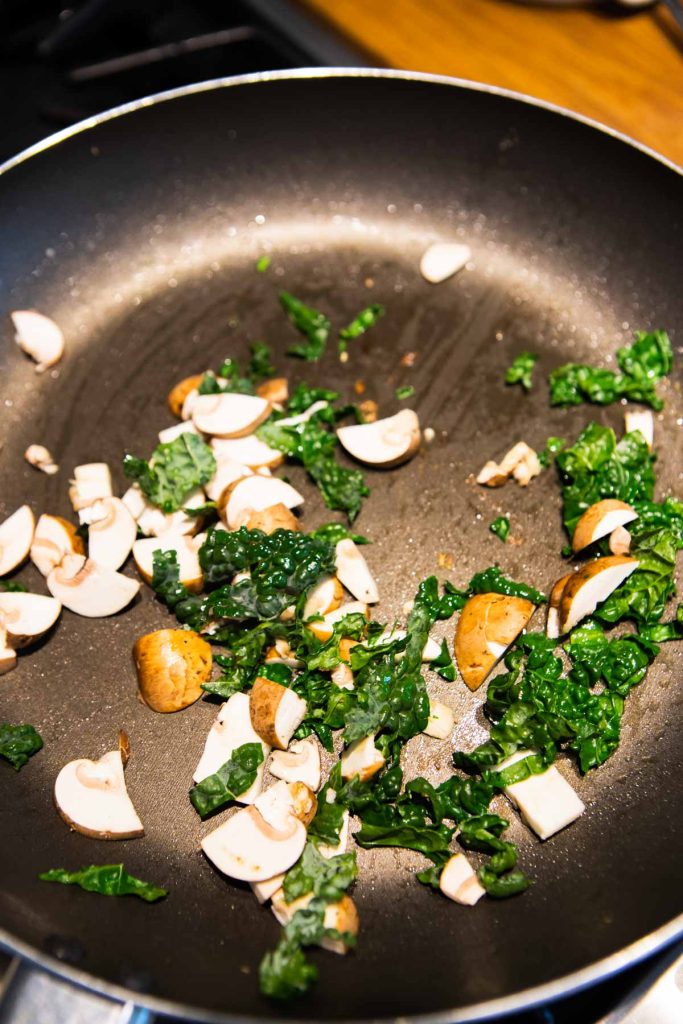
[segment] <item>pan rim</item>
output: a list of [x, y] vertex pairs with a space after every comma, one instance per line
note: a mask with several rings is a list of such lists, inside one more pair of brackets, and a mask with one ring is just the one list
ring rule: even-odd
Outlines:
[[[502, 87], [466, 79], [429, 73], [379, 68], [316, 67], [263, 72], [218, 78], [156, 93], [107, 110], [50, 135], [0, 164], [0, 176], [67, 140], [111, 120], [166, 101], [229, 87], [284, 81], [335, 78], [386, 79], [440, 85], [507, 98], [570, 119], [630, 146], [682, 177], [683, 168], [648, 146], [609, 126], [557, 104]], [[464, 1008], [403, 1016], [398, 1020], [417, 1024], [457, 1024], [468, 1021], [480, 1021], [526, 1009], [576, 993], [621, 972], [683, 937], [683, 913], [613, 954], [550, 982]], [[209, 1011], [152, 995], [139, 993], [101, 979], [85, 970], [64, 963], [15, 937], [0, 926], [0, 948], [51, 974], [69, 981], [79, 987], [117, 1001], [131, 1003], [165, 1015], [183, 1015], [203, 1024], [232, 1024], [261, 1021], [265, 1018], [254, 1015], [234, 1014], [227, 1011]], [[334, 1024], [374, 1024], [391, 1018], [372, 1017], [340, 1020]], [[288, 1017], [290, 1024], [311, 1024], [308, 1018]]]

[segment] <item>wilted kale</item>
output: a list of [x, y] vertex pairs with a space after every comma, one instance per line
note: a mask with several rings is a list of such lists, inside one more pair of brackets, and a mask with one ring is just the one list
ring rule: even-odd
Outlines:
[[510, 385], [519, 383], [526, 392], [530, 391], [532, 386], [532, 376], [534, 367], [539, 357], [536, 355], [525, 351], [518, 355], [506, 372], [505, 379], [506, 384]]
[[567, 363], [551, 373], [549, 378], [551, 406], [578, 405], [585, 401], [605, 405], [622, 398], [647, 404], [657, 411], [663, 407], [663, 402], [656, 393], [655, 384], [670, 372], [673, 359], [671, 344], [665, 331], [649, 332], [638, 332], [633, 346], [620, 348], [616, 354], [620, 372], [597, 368], [582, 364]]
[[415, 389], [413, 385], [406, 385], [396, 388], [395, 393], [395, 397], [399, 400], [404, 400], [411, 397], [415, 394]]
[[147, 902], [154, 902], [168, 896], [168, 891], [136, 878], [125, 871], [124, 864], [92, 865], [71, 873], [63, 869], [52, 869], [38, 876], [41, 881], [56, 882], [68, 885], [77, 885], [84, 890], [110, 896], [134, 895]]
[[225, 392], [248, 394], [254, 394], [259, 383], [275, 374], [275, 369], [271, 362], [271, 349], [266, 343], [256, 341], [250, 345], [251, 356], [246, 370], [242, 371], [238, 362], [231, 358], [226, 358], [221, 365], [217, 372], [209, 371], [204, 374], [198, 388], [199, 394], [219, 394]]
[[330, 321], [323, 313], [307, 305], [287, 292], [282, 290], [279, 295], [279, 300], [290, 321], [296, 329], [306, 336], [307, 341], [294, 344], [288, 348], [288, 354], [313, 362], [319, 360], [325, 351], [330, 329]]
[[203, 818], [233, 801], [252, 786], [257, 776], [257, 771], [264, 759], [261, 743], [252, 742], [241, 745], [234, 750], [229, 758], [218, 771], [195, 784], [190, 791], [190, 800], [199, 814]]
[[0, 723], [0, 756], [8, 761], [17, 772], [28, 762], [30, 757], [37, 753], [43, 746], [42, 738], [32, 725], [26, 724], [15, 725], [8, 723]]
[[347, 348], [348, 341], [356, 338], [365, 333], [368, 329], [376, 324], [380, 317], [384, 315], [385, 311], [384, 306], [377, 304], [373, 304], [364, 309], [352, 320], [350, 324], [339, 332], [339, 353], [344, 352]]
[[498, 536], [501, 541], [505, 542], [509, 534], [510, 526], [510, 522], [508, 518], [504, 516], [498, 516], [489, 526], [489, 530], [497, 536]]
[[137, 482], [147, 499], [166, 513], [172, 513], [181, 508], [184, 501], [191, 492], [207, 483], [216, 472], [216, 463], [212, 450], [195, 434], [185, 432], [171, 442], [161, 444], [156, 448], [149, 463], [128, 454], [123, 459], [124, 473], [128, 478]]

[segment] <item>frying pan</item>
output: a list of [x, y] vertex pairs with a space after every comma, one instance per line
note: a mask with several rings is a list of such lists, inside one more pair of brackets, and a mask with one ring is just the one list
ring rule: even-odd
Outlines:
[[[559, 110], [498, 90], [410, 73], [325, 71], [276, 74], [208, 83], [124, 107], [54, 137], [6, 165], [0, 178], [2, 310], [35, 307], [57, 319], [69, 340], [66, 357], [54, 371], [38, 377], [13, 344], [8, 318], [1, 327], [2, 432], [0, 514], [28, 499], [35, 510], [70, 515], [65, 484], [76, 463], [107, 459], [122, 490], [120, 459], [125, 450], [148, 455], [169, 419], [164, 397], [176, 379], [246, 352], [249, 340], [266, 339], [290, 379], [324, 383], [352, 399], [356, 380], [387, 414], [397, 408], [395, 387], [412, 382], [422, 425], [433, 427], [436, 439], [402, 470], [366, 473], [372, 492], [356, 525], [374, 541], [367, 557], [381, 584], [380, 618], [392, 622], [421, 579], [434, 571], [458, 583], [496, 560], [507, 573], [547, 588], [562, 570], [558, 487], [551, 471], [528, 488], [483, 492], [470, 475], [521, 437], [539, 449], [550, 434], [573, 439], [591, 418], [621, 429], [622, 408], [549, 410], [544, 375], [568, 359], [613, 365], [613, 353], [638, 329], [666, 326], [675, 344], [683, 338], [683, 295], [680, 285], [683, 191], [678, 169], [621, 138]], [[206, 700], [177, 715], [156, 715], [138, 703], [130, 653], [134, 638], [171, 620], [148, 590], [131, 610], [109, 620], [86, 620], [66, 613], [51, 639], [25, 657], [0, 688], [0, 719], [34, 723], [46, 746], [20, 774], [0, 770], [0, 923], [4, 946], [85, 985], [203, 1021], [266, 1018], [360, 1020], [395, 1017], [456, 1021], [507, 1011], [586, 985], [645, 955], [680, 934], [682, 902], [677, 824], [681, 819], [681, 653], [669, 644], [627, 706], [621, 747], [604, 767], [581, 780], [570, 763], [562, 765], [588, 807], [583, 818], [542, 845], [513, 817], [511, 832], [534, 884], [523, 897], [463, 909], [427, 891], [413, 878], [418, 856], [390, 850], [360, 853], [361, 876], [355, 891], [363, 927], [358, 952], [345, 958], [314, 952], [322, 977], [311, 995], [288, 1006], [267, 1002], [257, 991], [257, 962], [277, 940], [278, 926], [247, 890], [220, 877], [199, 852], [199, 838], [217, 822], [200, 824], [186, 797], [191, 775], [217, 708]], [[98, 757], [115, 744], [119, 727], [131, 737], [128, 788], [146, 827], [145, 838], [113, 844], [70, 833], [51, 806], [51, 786], [60, 767], [73, 757]], [[320, 364], [303, 366], [283, 356], [293, 334], [276, 302], [282, 286], [325, 311], [339, 327], [370, 301], [385, 304], [386, 317], [354, 346], [344, 367], [332, 349]], [[121, 861], [133, 873], [172, 890], [161, 905], [102, 898], [35, 879], [46, 868]], [[657, 420], [660, 495], [680, 488], [680, 363], [665, 390], [666, 410]], [[435, 238], [468, 242], [473, 260], [461, 274], [440, 286], [427, 286], [417, 271], [420, 253]], [[458, 746], [470, 747], [484, 735], [481, 702], [461, 685], [431, 681], [430, 691], [456, 707]], [[421, 736], [406, 757], [407, 774], [448, 775], [449, 747]], [[530, 396], [503, 386], [504, 369], [522, 348], [541, 354]], [[56, 478], [39, 475], [21, 460], [31, 442], [47, 443], [62, 466]], [[290, 471], [308, 496], [303, 521], [310, 527], [332, 518], [296, 470]], [[501, 511], [510, 514], [515, 543], [503, 547], [487, 526]], [[32, 566], [19, 574], [30, 587], [45, 589]], [[255, 259], [266, 251], [273, 257], [267, 273], [255, 273]], [[406, 352], [416, 353], [412, 369], [400, 363]]]

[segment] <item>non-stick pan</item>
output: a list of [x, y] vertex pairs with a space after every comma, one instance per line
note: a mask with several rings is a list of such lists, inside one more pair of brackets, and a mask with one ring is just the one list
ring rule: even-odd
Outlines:
[[[677, 346], [683, 342], [681, 262], [683, 183], [677, 169], [627, 141], [556, 109], [482, 86], [400, 73], [315, 71], [208, 83], [122, 108], [55, 137], [6, 165], [0, 178], [1, 384], [0, 516], [28, 499], [34, 509], [70, 516], [66, 483], [76, 463], [107, 459], [122, 491], [121, 457], [126, 450], [148, 455], [169, 419], [164, 396], [177, 379], [246, 352], [248, 341], [267, 340], [289, 379], [328, 384], [353, 399], [356, 380], [386, 413], [396, 410], [395, 387], [413, 383], [415, 408], [436, 437], [407, 468], [366, 474], [372, 493], [356, 526], [374, 541], [367, 558], [381, 583], [380, 618], [392, 622], [423, 576], [436, 572], [462, 585], [474, 571], [497, 561], [509, 573], [546, 589], [563, 569], [558, 485], [551, 470], [527, 488], [488, 492], [473, 485], [471, 475], [521, 437], [539, 449], [550, 434], [572, 439], [591, 418], [621, 428], [622, 408], [550, 410], [545, 376], [567, 359], [614, 366], [614, 352], [638, 329], [665, 327]], [[582, 779], [567, 765], [588, 810], [572, 827], [542, 845], [516, 820], [511, 828], [534, 886], [521, 897], [463, 908], [428, 891], [413, 878], [418, 857], [393, 850], [363, 853], [355, 896], [363, 922], [358, 952], [343, 958], [314, 953], [322, 977], [313, 994], [286, 1007], [258, 995], [257, 963], [277, 939], [278, 925], [247, 889], [221, 878], [200, 853], [199, 838], [217, 822], [200, 823], [186, 796], [216, 706], [204, 701], [176, 715], [156, 715], [138, 702], [130, 648], [138, 635], [171, 622], [148, 590], [131, 610], [112, 619], [88, 620], [65, 613], [56, 633], [1, 682], [0, 720], [33, 722], [46, 747], [18, 775], [0, 764], [0, 923], [4, 945], [102, 991], [133, 987], [142, 1001], [204, 1020], [275, 1018], [354, 1020], [400, 1016], [455, 1021], [525, 1005], [603, 977], [671, 940], [680, 930], [681, 655], [669, 644], [626, 708], [622, 746], [604, 767]], [[133, 746], [127, 784], [147, 829], [143, 839], [109, 844], [71, 833], [52, 807], [53, 778], [66, 761], [111, 750], [122, 727]], [[341, 326], [370, 301], [385, 304], [386, 315], [340, 365], [334, 346], [320, 365], [301, 365], [283, 354], [293, 335], [276, 301], [282, 287], [326, 311]], [[152, 907], [132, 899], [111, 900], [36, 880], [43, 869], [122, 860], [133, 874], [170, 888], [170, 898]], [[66, 357], [54, 370], [39, 377], [13, 343], [8, 311], [27, 306], [53, 316], [69, 339]], [[656, 428], [660, 495], [680, 492], [682, 402], [678, 361]], [[471, 263], [448, 283], [431, 287], [418, 274], [419, 255], [435, 239], [465, 241], [472, 249]], [[429, 683], [457, 708], [457, 744], [467, 747], [483, 736], [480, 703], [461, 684]], [[443, 778], [449, 771], [449, 747], [424, 737], [412, 743], [406, 772]], [[531, 395], [503, 386], [504, 369], [523, 348], [541, 354]], [[47, 443], [62, 467], [57, 477], [42, 476], [21, 459], [31, 442]], [[312, 488], [293, 470], [307, 497], [303, 521], [311, 527], [330, 518]], [[503, 546], [487, 527], [500, 512], [510, 514], [514, 543]], [[29, 565], [19, 578], [41, 591], [44, 583]], [[256, 273], [254, 261], [266, 251], [273, 257], [267, 273]]]

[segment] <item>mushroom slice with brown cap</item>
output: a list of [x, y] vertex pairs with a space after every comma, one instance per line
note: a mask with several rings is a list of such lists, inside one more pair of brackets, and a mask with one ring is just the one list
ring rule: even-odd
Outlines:
[[286, 782], [301, 782], [314, 792], [320, 788], [321, 774], [320, 754], [317, 744], [311, 738], [293, 742], [287, 751], [274, 751], [269, 766], [269, 770], [272, 775]]
[[82, 539], [78, 534], [73, 524], [63, 518], [42, 513], [38, 520], [30, 550], [30, 556], [33, 563], [43, 576], [47, 576], [52, 569], [59, 565], [67, 555], [85, 555], [85, 547]]
[[472, 906], [487, 892], [481, 885], [474, 870], [465, 856], [461, 852], [451, 856], [444, 866], [439, 877], [439, 887], [442, 893], [450, 899], [462, 905]]
[[264, 467], [275, 468], [284, 462], [285, 456], [281, 451], [272, 448], [264, 442], [255, 433], [243, 437], [230, 439], [220, 438], [212, 438], [211, 445], [217, 460], [225, 458], [242, 464], [254, 470]]
[[134, 599], [140, 588], [140, 583], [80, 555], [68, 555], [59, 566], [51, 570], [47, 578], [47, 585], [52, 595], [71, 611], [84, 617], [93, 618], [106, 617], [120, 612]]
[[100, 566], [116, 570], [126, 561], [133, 547], [137, 533], [137, 526], [135, 520], [122, 500], [116, 497], [102, 499], [99, 505], [103, 515], [90, 525], [88, 535], [88, 543], [89, 557]]
[[8, 640], [6, 630], [0, 627], [0, 675], [5, 674], [16, 667], [17, 659], [16, 651], [8, 645]]
[[212, 665], [212, 653], [210, 644], [193, 631], [181, 629], [163, 629], [140, 637], [134, 644], [133, 655], [138, 677], [139, 692], [142, 699], [152, 710], [161, 713], [169, 713], [184, 709], [194, 703], [202, 694], [202, 684], [210, 678]]
[[[345, 894], [340, 900], [326, 904], [324, 914], [323, 923], [325, 930], [336, 931], [343, 935], [349, 934], [356, 935], [359, 929], [359, 917], [357, 909], [351, 897]], [[281, 887], [272, 893], [272, 910], [279, 924], [284, 928], [298, 911], [306, 909], [313, 899], [313, 893], [308, 893], [288, 903]], [[344, 956], [350, 946], [341, 938], [333, 938], [326, 934], [318, 943], [322, 949]]]
[[262, 747], [264, 762], [258, 767], [254, 783], [236, 798], [237, 802], [245, 804], [253, 803], [261, 792], [265, 761], [270, 752], [270, 746], [262, 741], [253, 728], [250, 717], [249, 696], [244, 693], [235, 693], [222, 706], [208, 734], [203, 752], [193, 776], [193, 782], [198, 783], [216, 772], [227, 762], [238, 747], [246, 743], [259, 743]]
[[74, 474], [68, 493], [74, 510], [79, 513], [79, 519], [82, 524], [92, 521], [87, 510], [98, 501], [113, 495], [111, 475], [109, 467], [106, 463], [100, 462], [80, 465], [75, 467]]
[[495, 593], [473, 595], [465, 604], [461, 612], [456, 629], [454, 650], [458, 668], [469, 690], [476, 690], [483, 682], [510, 645], [527, 625], [535, 609], [534, 604], [526, 599]]
[[196, 374], [182, 380], [172, 388], [167, 397], [167, 404], [172, 414], [178, 418], [182, 416], [184, 402], [191, 392], [196, 392], [203, 378], [203, 374]]
[[490, 487], [498, 487], [504, 485], [511, 476], [522, 486], [527, 486], [533, 478], [541, 473], [542, 468], [536, 452], [524, 441], [515, 444], [505, 455], [499, 464], [491, 460], [486, 463], [477, 477], [477, 483]]
[[[172, 513], [165, 513], [145, 500], [144, 510], [137, 520], [138, 527], [145, 536], [165, 537], [194, 535], [199, 531], [201, 523], [201, 517], [188, 515], [181, 509]], [[205, 504], [206, 498], [204, 491], [200, 487], [190, 493], [183, 501], [183, 508], [190, 509], [197, 509]]]
[[45, 446], [37, 444], [30, 444], [24, 453], [24, 459], [31, 465], [47, 475], [54, 475], [59, 471], [59, 467], [55, 462], [53, 456]]
[[228, 438], [250, 435], [270, 414], [272, 408], [268, 400], [252, 395], [248, 395], [232, 392], [225, 392], [220, 394], [199, 395], [193, 403], [192, 419], [198, 430], [209, 435]]
[[259, 512], [278, 504], [282, 504], [290, 510], [304, 503], [304, 497], [285, 481], [275, 477], [266, 477], [256, 474], [240, 479], [229, 487], [219, 504], [221, 517], [231, 531], [245, 524], [253, 512]]
[[624, 526], [637, 518], [638, 514], [632, 506], [618, 499], [604, 499], [592, 505], [582, 514], [575, 527], [572, 540], [573, 553], [577, 553], [598, 540], [612, 533], [617, 527]]
[[20, 348], [36, 362], [36, 372], [41, 373], [58, 362], [62, 357], [65, 346], [63, 333], [56, 323], [50, 318], [34, 310], [20, 310], [12, 312], [11, 316], [16, 334], [15, 339]]
[[158, 433], [159, 443], [169, 443], [175, 440], [184, 434], [189, 433], [199, 436], [199, 432], [192, 421], [184, 421], [180, 423], [164, 429]]
[[288, 819], [293, 816], [307, 827], [315, 816], [317, 809], [317, 799], [315, 794], [306, 784], [299, 782], [292, 782], [278, 781], [265, 790], [254, 802], [256, 807], [267, 822], [275, 828], [282, 829], [286, 827]]
[[70, 762], [60, 772], [55, 782], [54, 799], [60, 815], [71, 828], [90, 837], [109, 840], [135, 838], [144, 834], [144, 829], [127, 792], [124, 776], [124, 765], [121, 750], [117, 749], [106, 754], [97, 761], [81, 759]]
[[386, 763], [383, 754], [375, 747], [373, 734], [362, 739], [354, 741], [344, 751], [341, 757], [341, 771], [343, 779], [348, 780], [357, 775], [362, 783], [373, 777]]
[[249, 696], [251, 720], [254, 730], [270, 746], [282, 750], [286, 750], [294, 733], [304, 719], [307, 709], [307, 703], [292, 690], [260, 675], [255, 681]]
[[285, 829], [276, 829], [266, 821], [255, 806], [251, 805], [238, 811], [223, 824], [206, 836], [201, 843], [202, 849], [211, 862], [224, 874], [235, 879], [251, 882], [262, 882], [286, 871], [299, 859], [306, 843], [306, 827], [294, 815], [289, 815]]
[[560, 636], [559, 625], [559, 608], [563, 590], [566, 584], [572, 577], [573, 573], [568, 573], [561, 577], [554, 585], [550, 593], [548, 601], [548, 608], [546, 624], [546, 633], [549, 639], [556, 639]]
[[283, 529], [295, 532], [300, 531], [299, 520], [282, 502], [260, 511], [252, 511], [245, 524], [247, 529], [252, 530], [258, 529], [265, 533], [270, 534], [279, 529]]
[[341, 604], [343, 595], [343, 588], [337, 576], [324, 576], [312, 587], [308, 590], [303, 612], [303, 619], [305, 620], [317, 615], [323, 616], [339, 608]]
[[265, 381], [256, 388], [256, 394], [261, 397], [267, 400], [274, 405], [281, 405], [287, 402], [289, 397], [289, 393], [288, 382], [286, 378], [280, 377]]
[[15, 569], [28, 557], [35, 530], [35, 516], [28, 505], [23, 505], [0, 524], [0, 577], [6, 575]]
[[252, 470], [246, 466], [230, 458], [223, 457], [216, 460], [216, 472], [205, 488], [207, 497], [213, 501], [218, 501], [227, 488], [238, 480], [252, 475]]
[[320, 640], [325, 642], [332, 637], [335, 624], [350, 614], [361, 614], [367, 618], [369, 614], [368, 606], [364, 602], [354, 601], [341, 605], [332, 611], [325, 614], [322, 620], [312, 621], [306, 623], [306, 627]]
[[339, 580], [355, 599], [371, 604], [379, 602], [379, 592], [375, 581], [363, 555], [354, 541], [350, 538], [346, 538], [337, 542], [335, 550], [336, 570]]
[[179, 580], [192, 594], [201, 591], [203, 584], [203, 574], [199, 560], [198, 552], [206, 537], [206, 533], [195, 537], [179, 536], [140, 539], [135, 541], [132, 550], [137, 569], [144, 581], [151, 585], [154, 569], [154, 555], [156, 551], [175, 553], [179, 572]]
[[37, 641], [49, 631], [58, 619], [61, 611], [60, 601], [52, 597], [24, 592], [0, 592], [0, 626], [5, 632], [9, 645], [14, 648], [23, 648]]
[[639, 563], [636, 559], [623, 556], [608, 556], [589, 563], [573, 574], [562, 591], [559, 608], [559, 629], [560, 635], [567, 633], [580, 621], [593, 613], [598, 606], [638, 568]]
[[370, 423], [356, 424], [339, 428], [336, 434], [343, 448], [356, 459], [369, 465], [388, 468], [407, 462], [420, 448], [421, 435], [418, 417], [413, 410], [405, 409], [393, 416]]
[[649, 410], [631, 410], [624, 413], [625, 429], [625, 433], [630, 433], [635, 431], [639, 431], [647, 443], [650, 450], [653, 448], [654, 436], [654, 418], [653, 413]]

